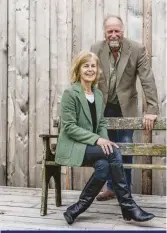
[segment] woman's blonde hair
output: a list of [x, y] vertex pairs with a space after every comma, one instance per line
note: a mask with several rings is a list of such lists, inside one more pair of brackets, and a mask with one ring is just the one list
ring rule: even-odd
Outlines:
[[101, 72], [100, 67], [100, 63], [99, 59], [95, 54], [91, 52], [82, 51], [74, 57], [72, 61], [71, 75], [72, 83], [74, 83], [78, 81], [80, 81], [80, 71], [81, 65], [89, 61], [90, 57], [91, 58], [95, 59], [97, 67], [97, 73], [96, 78], [93, 82], [92, 84], [95, 85], [97, 82]]

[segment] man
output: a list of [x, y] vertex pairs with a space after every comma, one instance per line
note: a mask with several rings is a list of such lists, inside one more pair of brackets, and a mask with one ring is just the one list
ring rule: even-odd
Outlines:
[[[159, 110], [158, 105], [157, 91], [153, 74], [146, 54], [146, 50], [143, 45], [131, 40], [124, 38], [124, 25], [122, 19], [118, 16], [110, 15], [104, 20], [103, 27], [104, 25], [105, 40], [98, 42], [91, 46], [91, 51], [95, 53], [99, 58], [101, 63], [102, 73], [98, 83], [99, 88], [103, 93], [106, 106], [104, 113], [106, 117], [137, 117], [137, 96], [136, 83], [137, 75], [140, 79], [145, 96], [147, 105], [147, 109], [144, 115], [143, 123], [146, 130], [151, 130]], [[133, 134], [133, 130], [109, 130], [109, 137], [111, 141], [128, 143], [132, 143]], [[97, 200], [102, 201], [108, 200], [114, 198], [115, 196], [112, 186], [112, 176], [108, 181], [106, 190], [97, 196]], [[128, 185], [131, 189], [131, 169], [126, 169], [125, 172]], [[122, 158], [124, 163], [132, 163], [132, 156]]]

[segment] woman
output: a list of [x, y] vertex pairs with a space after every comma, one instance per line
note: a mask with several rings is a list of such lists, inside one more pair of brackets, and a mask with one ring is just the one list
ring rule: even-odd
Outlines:
[[95, 86], [96, 83], [100, 74], [99, 58], [91, 52], [80, 52], [73, 61], [72, 68], [72, 80], [73, 84], [72, 87], [64, 91], [61, 103], [61, 129], [56, 151], [56, 163], [67, 166], [75, 166], [88, 165], [94, 167], [95, 170], [91, 177], [84, 188], [79, 198], [78, 202], [67, 208], [64, 216], [68, 224], [72, 224], [77, 216], [85, 211], [90, 206], [97, 194], [98, 194], [108, 178], [109, 173], [112, 175], [113, 183], [116, 195], [122, 211], [123, 218], [128, 221], [132, 219], [136, 221], [147, 221], [153, 218], [153, 214], [143, 211], [134, 201], [128, 188], [125, 178], [121, 155], [117, 145], [108, 139], [106, 123], [103, 116], [104, 109], [104, 105], [102, 93]]

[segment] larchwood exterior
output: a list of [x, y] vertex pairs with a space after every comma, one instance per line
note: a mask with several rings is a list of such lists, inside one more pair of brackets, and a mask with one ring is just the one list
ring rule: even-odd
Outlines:
[[[102, 23], [105, 16], [110, 13], [120, 15], [125, 23], [125, 35], [133, 39], [146, 45], [154, 73], [158, 90], [160, 109], [160, 115], [165, 117], [166, 95], [165, 85], [166, 79], [166, 45], [167, 41], [166, 34], [166, 0], [161, 0], [74, 0], [0, 0], [0, 13], [1, 17], [0, 26], [0, 185], [35, 187], [41, 187], [41, 166], [36, 163], [42, 158], [42, 141], [38, 134], [47, 133], [55, 134], [56, 130], [53, 126], [53, 120], [58, 116], [61, 97], [63, 92], [70, 84], [69, 74], [72, 57], [81, 50], [89, 50], [91, 44], [98, 40], [103, 39], [103, 32]], [[63, 189], [68, 188], [81, 189], [92, 172], [92, 168], [83, 168], [67, 169], [63, 168], [62, 173]], [[161, 171], [153, 171], [153, 194], [165, 195], [166, 185], [166, 181], [165, 172]], [[134, 170], [133, 175], [133, 192], [141, 193], [141, 170]], [[158, 143], [165, 143], [166, 139], [164, 133], [154, 131], [152, 141]], [[142, 90], [138, 81], [138, 91], [140, 96], [139, 107], [139, 116], [142, 116]], [[141, 133], [136, 132], [134, 140], [139, 142], [143, 139]], [[164, 158], [153, 158], [153, 163], [158, 163], [165, 164]], [[142, 162], [142, 158], [135, 158], [139, 164]]]

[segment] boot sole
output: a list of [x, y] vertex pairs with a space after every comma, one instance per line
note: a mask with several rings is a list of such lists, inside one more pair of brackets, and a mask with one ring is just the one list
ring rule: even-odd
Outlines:
[[153, 216], [151, 217], [147, 219], [145, 219], [140, 221], [139, 219], [139, 221], [137, 220], [134, 221], [142, 222], [146, 222], [154, 218], [156, 216]]
[[70, 226], [74, 221], [72, 217], [66, 212], [63, 213], [63, 214], [66, 221]]
[[137, 222], [146, 222], [154, 218], [156, 216], [153, 216], [147, 219], [139, 220], [134, 219], [130, 217], [125, 217], [124, 220], [127, 221], [133, 220]]

